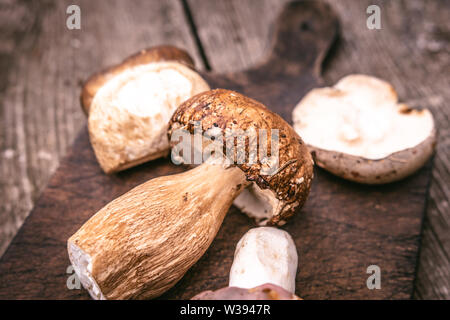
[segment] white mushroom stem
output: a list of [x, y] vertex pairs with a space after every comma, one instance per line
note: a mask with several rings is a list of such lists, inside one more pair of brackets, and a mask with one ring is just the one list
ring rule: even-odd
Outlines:
[[241, 239], [238, 243], [236, 249], [233, 263], [230, 271], [229, 286], [244, 288], [253, 288], [266, 283], [271, 283], [279, 286], [292, 293], [295, 293], [295, 279], [297, 270], [298, 258], [295, 244], [291, 236], [285, 231], [272, 227], [261, 227], [249, 230]]
[[140, 299], [157, 297], [173, 286], [204, 253], [212, 242], [222, 222], [225, 215], [235, 198], [247, 184], [244, 173], [239, 168], [204, 163], [196, 168], [186, 172], [170, 176], [159, 177], [140, 185], [106, 205], [81, 227], [68, 241], [68, 251], [71, 262], [83, 285], [94, 299]]

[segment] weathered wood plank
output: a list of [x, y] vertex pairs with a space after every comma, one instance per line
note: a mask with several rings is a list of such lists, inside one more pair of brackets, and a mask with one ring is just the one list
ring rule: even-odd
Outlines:
[[227, 1], [214, 0], [210, 1], [194, 0], [188, 1], [197, 28], [197, 32], [202, 42], [207, 57], [212, 70], [216, 72], [229, 72], [243, 70], [260, 62], [269, 54], [271, 48], [270, 35], [273, 31], [273, 23], [285, 4], [289, 2], [288, 0], [251, 0], [241, 1], [237, 0]]
[[[22, 1], [10, 0], [0, 2], [0, 257], [22, 223], [43, 188], [77, 133], [86, 121], [79, 105], [80, 83], [92, 73], [121, 60], [128, 55], [148, 46], [168, 43], [186, 49], [201, 68], [202, 65], [181, 4], [178, 0], [157, 1], [86, 1]], [[69, 4], [78, 4], [81, 10], [81, 30], [70, 30], [66, 28], [66, 9]]]
[[[383, 78], [391, 82], [399, 92], [400, 98], [416, 107], [426, 107], [431, 109], [435, 117], [440, 134], [434, 168], [429, 203], [423, 237], [423, 246], [416, 285], [416, 298], [450, 298], [450, 235], [448, 231], [450, 223], [450, 211], [449, 207], [450, 191], [449, 183], [450, 179], [450, 108], [447, 103], [450, 99], [450, 31], [448, 22], [450, 18], [450, 1], [340, 1], [330, 1], [330, 5], [338, 12], [341, 24], [341, 37], [325, 66], [324, 77], [328, 84], [333, 84], [340, 78], [350, 73], [366, 73]], [[213, 70], [227, 72], [246, 68], [256, 63], [269, 52], [268, 34], [269, 27], [286, 1], [257, 0], [241, 1], [213, 1], [189, 0], [200, 37]], [[366, 26], [366, 8], [371, 4], [377, 4], [381, 9], [382, 30], [369, 30]]]

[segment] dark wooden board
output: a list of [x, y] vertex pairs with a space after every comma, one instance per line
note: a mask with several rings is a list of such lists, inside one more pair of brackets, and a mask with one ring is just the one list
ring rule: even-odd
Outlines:
[[[317, 168], [311, 194], [305, 206], [284, 228], [294, 237], [299, 255], [296, 293], [306, 299], [383, 298], [403, 299], [411, 297], [420, 240], [421, 228], [429, 181], [431, 164], [428, 165], [416, 174], [400, 182], [384, 186], [371, 187], [351, 183], [335, 177]], [[0, 262], [0, 298], [47, 299], [86, 299], [89, 295], [83, 290], [69, 290], [66, 285], [69, 262], [66, 249], [66, 240], [93, 214], [108, 202], [137, 185], [154, 177], [183, 171], [185, 168], [172, 165], [168, 159], [160, 159], [112, 176], [106, 176], [101, 172], [88, 141], [87, 130], [83, 129], [69, 152]], [[223, 87], [237, 90], [261, 101], [290, 121], [292, 107], [310, 88], [321, 85], [320, 65], [336, 35], [338, 26], [336, 17], [328, 7], [318, 2], [303, 2], [289, 5], [283, 12], [274, 31], [274, 43], [273, 52], [266, 62], [245, 72], [221, 75], [205, 74], [212, 87]], [[164, 299], [189, 298], [202, 290], [219, 288], [227, 285], [228, 275], [237, 241], [254, 223], [232, 206], [211, 248], [176, 286], [160, 297]], [[369, 290], [366, 286], [366, 268], [374, 263], [382, 269], [381, 290]]]

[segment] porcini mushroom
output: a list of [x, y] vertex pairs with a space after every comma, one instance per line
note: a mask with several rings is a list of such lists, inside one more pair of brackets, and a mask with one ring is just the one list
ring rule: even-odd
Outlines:
[[295, 279], [297, 270], [298, 258], [295, 244], [291, 236], [285, 231], [271, 227], [261, 227], [249, 230], [240, 240], [237, 245], [232, 266], [230, 272], [229, 287], [223, 288], [216, 291], [208, 291], [200, 293], [193, 298], [197, 300], [232, 299], [259, 299], [263, 300], [268, 299], [299, 299], [295, 294]]
[[364, 75], [350, 75], [340, 80], [334, 87], [313, 89], [298, 103], [293, 112], [294, 129], [300, 134], [315, 156], [315, 162], [321, 167], [340, 177], [360, 183], [375, 184], [387, 183], [399, 180], [413, 173], [423, 166], [434, 152], [436, 141], [436, 131], [432, 115], [427, 109], [416, 110], [398, 102], [397, 94], [390, 84], [382, 80]]
[[[295, 208], [301, 207], [304, 203], [308, 194], [313, 177], [313, 160], [307, 148], [299, 135], [295, 133], [291, 126], [279, 116], [269, 110], [262, 104], [254, 100], [232, 91], [221, 89], [217, 89], [194, 97], [177, 109], [172, 118], [170, 132], [177, 130], [186, 130], [192, 134], [196, 133], [195, 122], [200, 122], [201, 132], [219, 131], [224, 132], [230, 137], [236, 137], [235, 144], [239, 143], [239, 137], [246, 135], [245, 146], [247, 158], [252, 145], [258, 145], [256, 158], [260, 158], [257, 163], [251, 164], [247, 161], [240, 163], [236, 152], [231, 154], [239, 168], [246, 174], [247, 181], [251, 182], [250, 191], [243, 191], [241, 195], [251, 192], [253, 197], [244, 196], [239, 203], [235, 202], [241, 210], [256, 218], [263, 225], [283, 225], [293, 215]], [[268, 149], [274, 148], [269, 137], [274, 130], [278, 130], [276, 141], [280, 155], [274, 159], [273, 155], [265, 157], [260, 153], [263, 147], [261, 142], [268, 141]], [[229, 159], [228, 145], [224, 143], [224, 153]], [[272, 166], [274, 161], [277, 166]], [[262, 172], [272, 172], [266, 174]]]
[[116, 172], [168, 154], [169, 150], [169, 143], [167, 137], [168, 122], [174, 111], [183, 101], [200, 92], [209, 90], [209, 86], [198, 73], [193, 70], [193, 62], [187, 53], [174, 47], [165, 46], [144, 50], [113, 67], [90, 78], [83, 87], [81, 101], [83, 109], [88, 115], [88, 126], [90, 139], [98, 161], [103, 170], [107, 173]]
[[[256, 101], [235, 92], [220, 89], [201, 93], [184, 102], [175, 112], [169, 126], [169, 135], [173, 135], [179, 129], [191, 131], [191, 121], [200, 120], [204, 130], [214, 127], [238, 129], [252, 126], [256, 129], [278, 129], [280, 133], [279, 161], [281, 170], [274, 172], [271, 176], [262, 174], [261, 163], [248, 164], [208, 161], [189, 171], [179, 174], [156, 178], [140, 185], [109, 203], [84, 224], [68, 241], [68, 251], [71, 262], [83, 285], [95, 299], [153, 298], [160, 295], [174, 285], [197, 260], [202, 256], [213, 240], [232, 202], [249, 181], [255, 181], [260, 187], [271, 190], [279, 203], [269, 223], [275, 225], [293, 215], [295, 209], [303, 204], [308, 194], [312, 177], [312, 165], [309, 152], [293, 129], [280, 117]], [[302, 178], [305, 183], [297, 183]]]

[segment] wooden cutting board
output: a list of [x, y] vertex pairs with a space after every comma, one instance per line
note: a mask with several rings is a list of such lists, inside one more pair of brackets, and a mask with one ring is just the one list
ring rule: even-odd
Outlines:
[[[304, 208], [284, 227], [294, 238], [299, 255], [296, 293], [306, 299], [402, 299], [411, 298], [420, 242], [420, 238], [431, 169], [431, 161], [416, 174], [400, 182], [382, 186], [365, 186], [345, 181], [317, 168], [310, 196]], [[159, 159], [115, 175], [107, 176], [100, 170], [89, 142], [86, 127], [80, 133], [68, 155], [63, 161], [0, 262], [0, 299], [89, 299], [86, 290], [68, 290], [66, 283], [70, 264], [66, 249], [66, 240], [90, 217], [107, 203], [137, 185], [154, 177], [180, 172], [187, 169], [171, 164], [169, 159]], [[292, 109], [309, 89], [323, 84], [320, 78], [321, 63], [337, 34], [338, 26], [337, 18], [326, 5], [316, 2], [301, 2], [288, 5], [279, 18], [274, 30], [273, 52], [264, 63], [244, 72], [228, 74], [203, 74], [211, 86], [236, 90], [262, 102], [290, 122]], [[203, 290], [220, 288], [226, 286], [236, 244], [240, 238], [254, 223], [232, 206], [212, 245], [199, 262], [193, 266], [178, 284], [160, 298], [167, 299], [189, 298]], [[381, 270], [381, 290], [368, 290], [366, 283], [369, 276], [366, 272], [369, 265], [378, 265]]]

